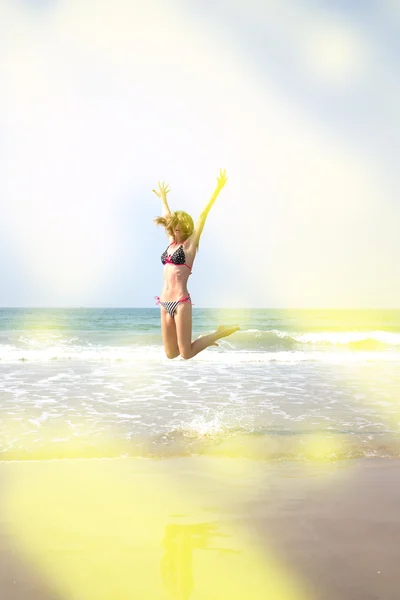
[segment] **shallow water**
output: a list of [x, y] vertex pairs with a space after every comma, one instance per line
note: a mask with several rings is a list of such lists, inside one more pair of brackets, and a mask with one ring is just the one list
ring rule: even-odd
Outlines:
[[[207, 349], [188, 362], [180, 358], [170, 361], [164, 355], [159, 327], [159, 309], [0, 309], [0, 451], [5, 460], [48, 458], [143, 456], [158, 457], [210, 454], [259, 458], [263, 460], [400, 456], [400, 311], [238, 311], [194, 310], [194, 331], [199, 334], [216, 327], [219, 322], [237, 322], [247, 328], [220, 342], [220, 347]], [[366, 349], [359, 340], [374, 341], [372, 349]]]

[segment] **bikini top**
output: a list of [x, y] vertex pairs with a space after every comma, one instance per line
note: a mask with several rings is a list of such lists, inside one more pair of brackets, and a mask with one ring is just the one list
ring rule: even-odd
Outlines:
[[187, 266], [191, 271], [191, 267], [185, 263], [186, 258], [182, 243], [180, 246], [172, 255], [168, 255], [168, 248], [173, 244], [170, 244], [161, 256], [161, 260], [164, 265], [168, 263], [170, 264]]

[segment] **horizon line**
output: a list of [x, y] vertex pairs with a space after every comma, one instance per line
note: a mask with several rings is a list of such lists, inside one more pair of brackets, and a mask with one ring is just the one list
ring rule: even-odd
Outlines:
[[[348, 306], [334, 307], [330, 306], [288, 307], [271, 307], [253, 307], [249, 306], [243, 307], [214, 307], [198, 306], [199, 309], [206, 310], [400, 310], [400, 307], [355, 307]], [[150, 309], [159, 310], [159, 306], [139, 306], [117, 305], [58, 305], [53, 306], [49, 305], [38, 305], [24, 306], [20, 305], [10, 306], [0, 306], [0, 310], [5, 309], [90, 309], [103, 309], [107, 308], [126, 309], [142, 309], [146, 310]]]

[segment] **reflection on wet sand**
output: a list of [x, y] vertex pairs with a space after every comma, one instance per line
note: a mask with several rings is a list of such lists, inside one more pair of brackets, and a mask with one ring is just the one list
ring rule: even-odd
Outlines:
[[[274, 509], [270, 493], [265, 488], [266, 466], [251, 462], [219, 460], [211, 459], [179, 460], [164, 461], [130, 460], [106, 461], [81, 460], [2, 463], [0, 483], [5, 482], [0, 520], [12, 547], [31, 570], [43, 588], [66, 600], [129, 600], [133, 598], [156, 600], [169, 597], [175, 600], [217, 598], [223, 600], [278, 598], [282, 600], [313, 600], [312, 594], [303, 592], [299, 576], [291, 571], [269, 545], [267, 530], [263, 529], [264, 516], [258, 523], [257, 532], [251, 528], [251, 518], [243, 504], [256, 496], [270, 515]], [[18, 598], [42, 599], [43, 595], [35, 596], [25, 587]], [[278, 491], [284, 484], [280, 474], [275, 479]], [[6, 596], [16, 584], [8, 579]], [[265, 494], [259, 494], [264, 486]]]
[[209, 545], [212, 538], [219, 537], [231, 537], [218, 531], [216, 522], [206, 522], [208, 523], [190, 524], [169, 524], [165, 526], [164, 537], [162, 541], [162, 545], [164, 549], [164, 554], [161, 560], [161, 573], [164, 584], [167, 591], [174, 600], [188, 600], [193, 590], [194, 584], [192, 565], [194, 549], [216, 550], [222, 553], [240, 553], [231, 549], [216, 547]]

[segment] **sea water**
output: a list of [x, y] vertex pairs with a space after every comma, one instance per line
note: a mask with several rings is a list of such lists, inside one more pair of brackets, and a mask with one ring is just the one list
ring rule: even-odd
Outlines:
[[138, 456], [158, 458], [202, 454], [255, 458], [265, 460], [319, 460], [366, 456], [393, 457], [400, 455], [400, 310], [193, 309], [193, 340], [212, 331], [220, 324], [241, 326], [241, 331], [219, 341], [219, 346], [208, 348], [190, 360], [166, 358], [162, 345], [159, 308], [0, 308], [0, 455], [3, 460], [57, 459], [68, 458]]

